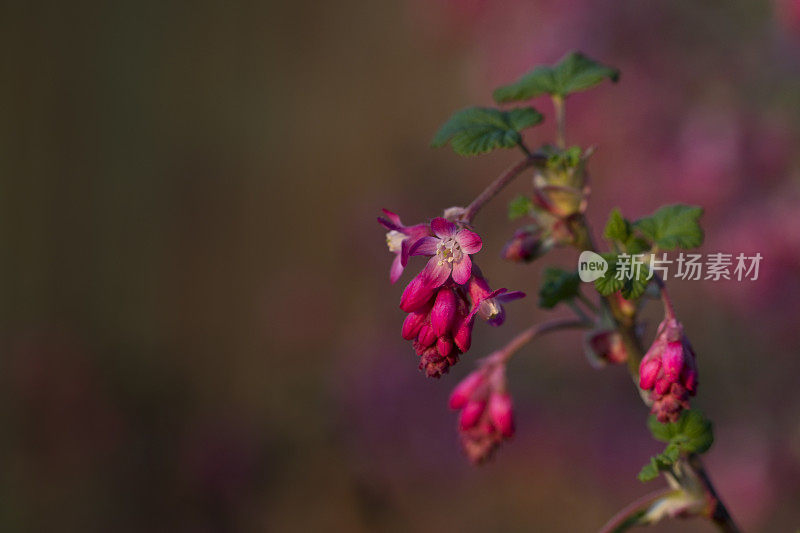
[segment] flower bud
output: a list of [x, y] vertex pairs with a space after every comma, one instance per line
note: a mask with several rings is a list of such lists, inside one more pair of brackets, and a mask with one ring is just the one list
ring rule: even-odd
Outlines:
[[455, 329], [454, 338], [454, 342], [462, 352], [467, 352], [471, 345], [471, 338], [474, 321], [474, 317], [462, 316], [458, 319]]
[[645, 357], [640, 364], [640, 370], [639, 368], [640, 378], [639, 385], [642, 390], [652, 390], [661, 367], [661, 363], [660, 359], [654, 358], [649, 359]]
[[419, 310], [411, 313], [406, 318], [403, 323], [401, 334], [404, 339], [408, 340], [412, 340], [417, 337], [427, 318], [429, 309], [423, 308]]
[[457, 301], [456, 296], [452, 289], [448, 288], [442, 288], [437, 292], [431, 313], [431, 323], [435, 334], [440, 337], [450, 333], [456, 319]]
[[484, 401], [469, 400], [461, 412], [459, 419], [459, 426], [461, 430], [468, 430], [477, 424], [486, 407], [486, 402]]
[[453, 342], [450, 338], [445, 336], [440, 336], [437, 341], [437, 348], [441, 356], [445, 356], [449, 355], [453, 348]]
[[542, 233], [541, 228], [532, 225], [517, 229], [512, 237], [505, 245], [501, 253], [501, 257], [506, 260], [514, 262], [529, 262], [545, 254], [552, 246], [552, 241], [542, 239]]
[[651, 411], [661, 423], [677, 421], [683, 409], [689, 409], [689, 398], [696, 393], [697, 383], [697, 369], [694, 352], [684, 334], [681, 324], [674, 317], [668, 317], [659, 326], [657, 336], [640, 365], [640, 386], [642, 390], [651, 390], [650, 397], [653, 403]]
[[486, 382], [486, 376], [482, 370], [477, 370], [467, 375], [456, 387], [452, 392], [450, 398], [449, 403], [450, 409], [459, 409], [465, 406], [471, 396], [475, 393], [478, 388]]
[[401, 297], [400, 308], [404, 311], [408, 313], [418, 310], [425, 306], [433, 297], [435, 290], [426, 281], [426, 279], [421, 272], [420, 274], [413, 278], [406, 287]]
[[677, 381], [679, 379], [684, 363], [683, 345], [679, 342], [669, 342], [664, 349], [662, 357], [662, 361], [665, 377], [668, 381], [673, 382]]
[[585, 346], [587, 358], [593, 367], [600, 368], [608, 364], [620, 364], [627, 361], [627, 353], [621, 336], [616, 330], [597, 330], [588, 334], [585, 339]]
[[489, 399], [489, 408], [490, 418], [495, 428], [497, 428], [503, 436], [508, 438], [513, 436], [514, 430], [512, 398], [506, 393], [492, 392]]
[[437, 338], [432, 328], [429, 324], [425, 324], [421, 329], [417, 339], [420, 344], [425, 347], [432, 346], [436, 342]]

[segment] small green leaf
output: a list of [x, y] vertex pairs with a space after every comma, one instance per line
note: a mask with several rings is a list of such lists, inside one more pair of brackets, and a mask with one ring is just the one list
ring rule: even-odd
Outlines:
[[433, 147], [441, 147], [449, 142], [455, 152], [461, 155], [475, 155], [485, 153], [497, 148], [512, 148], [521, 141], [520, 130], [539, 124], [544, 117], [532, 107], [518, 108], [505, 111], [493, 108], [472, 107], [458, 111], [440, 128], [431, 143]]
[[528, 215], [533, 208], [533, 204], [530, 198], [523, 195], [518, 195], [508, 203], [508, 216], [510, 220], [513, 220]]
[[659, 465], [655, 458], [651, 458], [650, 463], [646, 464], [640, 471], [637, 477], [641, 482], [645, 482], [650, 481], [658, 477], [660, 472]]
[[669, 442], [677, 433], [676, 428], [676, 424], [670, 423], [664, 424], [660, 423], [654, 415], [650, 415], [648, 418], [647, 423], [649, 430], [654, 438], [662, 442]]
[[678, 248], [688, 249], [697, 247], [702, 244], [704, 236], [703, 231], [699, 224], [699, 219], [703, 212], [701, 207], [678, 204], [661, 207], [651, 216], [642, 218], [634, 223], [634, 227], [661, 249], [666, 251]]
[[673, 423], [661, 424], [652, 414], [648, 419], [647, 425], [655, 439], [667, 443], [664, 452], [652, 458], [650, 464], [646, 465], [639, 474], [639, 480], [646, 481], [654, 478], [660, 470], [664, 470], [674, 463], [682, 454], [703, 453], [709, 449], [713, 442], [713, 426], [698, 410], [688, 410], [683, 412], [679, 420]]
[[[634, 267], [634, 257], [627, 258], [627, 267], [623, 263], [618, 254], [612, 253], [599, 254], [608, 262], [608, 268], [602, 277], [595, 280], [595, 287], [601, 295], [607, 296], [620, 290], [624, 299], [635, 300], [642, 296], [650, 282], [647, 278], [649, 270], [644, 262], [640, 262]], [[619, 275], [624, 266], [625, 271]], [[631, 275], [635, 272], [636, 276]]]
[[546, 268], [539, 294], [539, 303], [540, 307], [548, 309], [555, 307], [560, 302], [571, 299], [577, 296], [579, 289], [580, 279], [577, 272], [570, 272], [557, 268]]
[[545, 145], [541, 148], [541, 152], [546, 156], [546, 168], [554, 170], [564, 170], [577, 167], [582, 161], [583, 152], [580, 146], [573, 146], [564, 150], [551, 145]]
[[695, 453], [703, 453], [709, 449], [713, 443], [713, 424], [702, 415], [702, 413], [696, 410], [687, 410], [678, 422], [681, 426], [681, 434], [687, 438], [687, 441], [683, 447], [686, 450]]
[[604, 235], [608, 240], [624, 243], [631, 237], [631, 227], [629, 222], [623, 218], [618, 208], [614, 208], [611, 212], [607, 223], [604, 230]]
[[570, 94], [588, 89], [598, 84], [607, 78], [614, 82], [619, 80], [619, 70], [600, 64], [577, 51], [564, 56], [554, 67], [540, 66], [535, 68], [516, 82], [499, 88], [492, 94], [497, 103], [514, 101], [527, 100], [546, 93], [555, 96], [564, 97]]
[[608, 296], [623, 289], [625, 285], [625, 279], [617, 279], [617, 254], [613, 253], [602, 253], [601, 256], [605, 259], [608, 264], [608, 268], [602, 277], [595, 280], [595, 287], [600, 294], [604, 296]]

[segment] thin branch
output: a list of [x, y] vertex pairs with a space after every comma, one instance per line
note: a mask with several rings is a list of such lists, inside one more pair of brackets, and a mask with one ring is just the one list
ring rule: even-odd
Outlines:
[[524, 170], [545, 160], [544, 156], [533, 154], [511, 166], [488, 186], [466, 207], [464, 212], [460, 217], [464, 222], [471, 223], [473, 219], [481, 208], [493, 198], [506, 186], [518, 176]]
[[498, 352], [498, 361], [505, 362], [517, 351], [535, 338], [544, 334], [558, 330], [574, 328], [585, 328], [591, 324], [584, 320], [580, 320], [572, 318], [564, 318], [562, 319], [555, 319], [533, 325], [520, 333], [501, 349]]

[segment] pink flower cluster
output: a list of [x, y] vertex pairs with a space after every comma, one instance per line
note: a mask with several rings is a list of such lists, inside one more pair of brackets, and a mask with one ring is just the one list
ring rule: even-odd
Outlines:
[[641, 389], [651, 391], [650, 397], [653, 403], [651, 412], [663, 423], [677, 421], [683, 409], [689, 409], [689, 398], [696, 394], [698, 372], [694, 352], [688, 340], [684, 334], [682, 325], [674, 318], [668, 316], [659, 326], [656, 339], [642, 360], [639, 368]]
[[453, 391], [450, 398], [450, 408], [460, 410], [458, 426], [461, 444], [470, 461], [477, 464], [489, 459], [502, 442], [512, 437], [514, 433], [513, 405], [510, 395], [506, 392], [505, 365], [501, 362], [495, 362], [490, 355], [482, 367], [469, 374]]
[[409, 256], [421, 255], [430, 257], [424, 269], [408, 283], [401, 297], [400, 308], [408, 314], [402, 326], [402, 337], [410, 341], [420, 359], [420, 368], [430, 377], [439, 377], [459, 360], [459, 356], [470, 349], [474, 318], [476, 313], [494, 326], [502, 324], [506, 313], [501, 303], [523, 297], [524, 293], [502, 289], [492, 291], [488, 283], [469, 256], [481, 250], [482, 242], [478, 235], [465, 227], [440, 217], [435, 218], [428, 224], [405, 227], [397, 215], [384, 209], [387, 218], [379, 217], [378, 222], [388, 229], [387, 242], [390, 250], [397, 255], [392, 266], [390, 277], [393, 282], [397, 280], [407, 264]]

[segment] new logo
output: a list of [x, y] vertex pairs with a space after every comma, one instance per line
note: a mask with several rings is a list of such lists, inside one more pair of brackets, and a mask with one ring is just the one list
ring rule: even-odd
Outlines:
[[582, 282], [592, 282], [604, 275], [608, 268], [608, 263], [603, 257], [596, 253], [591, 251], [585, 251], [580, 254], [578, 262], [578, 273]]

